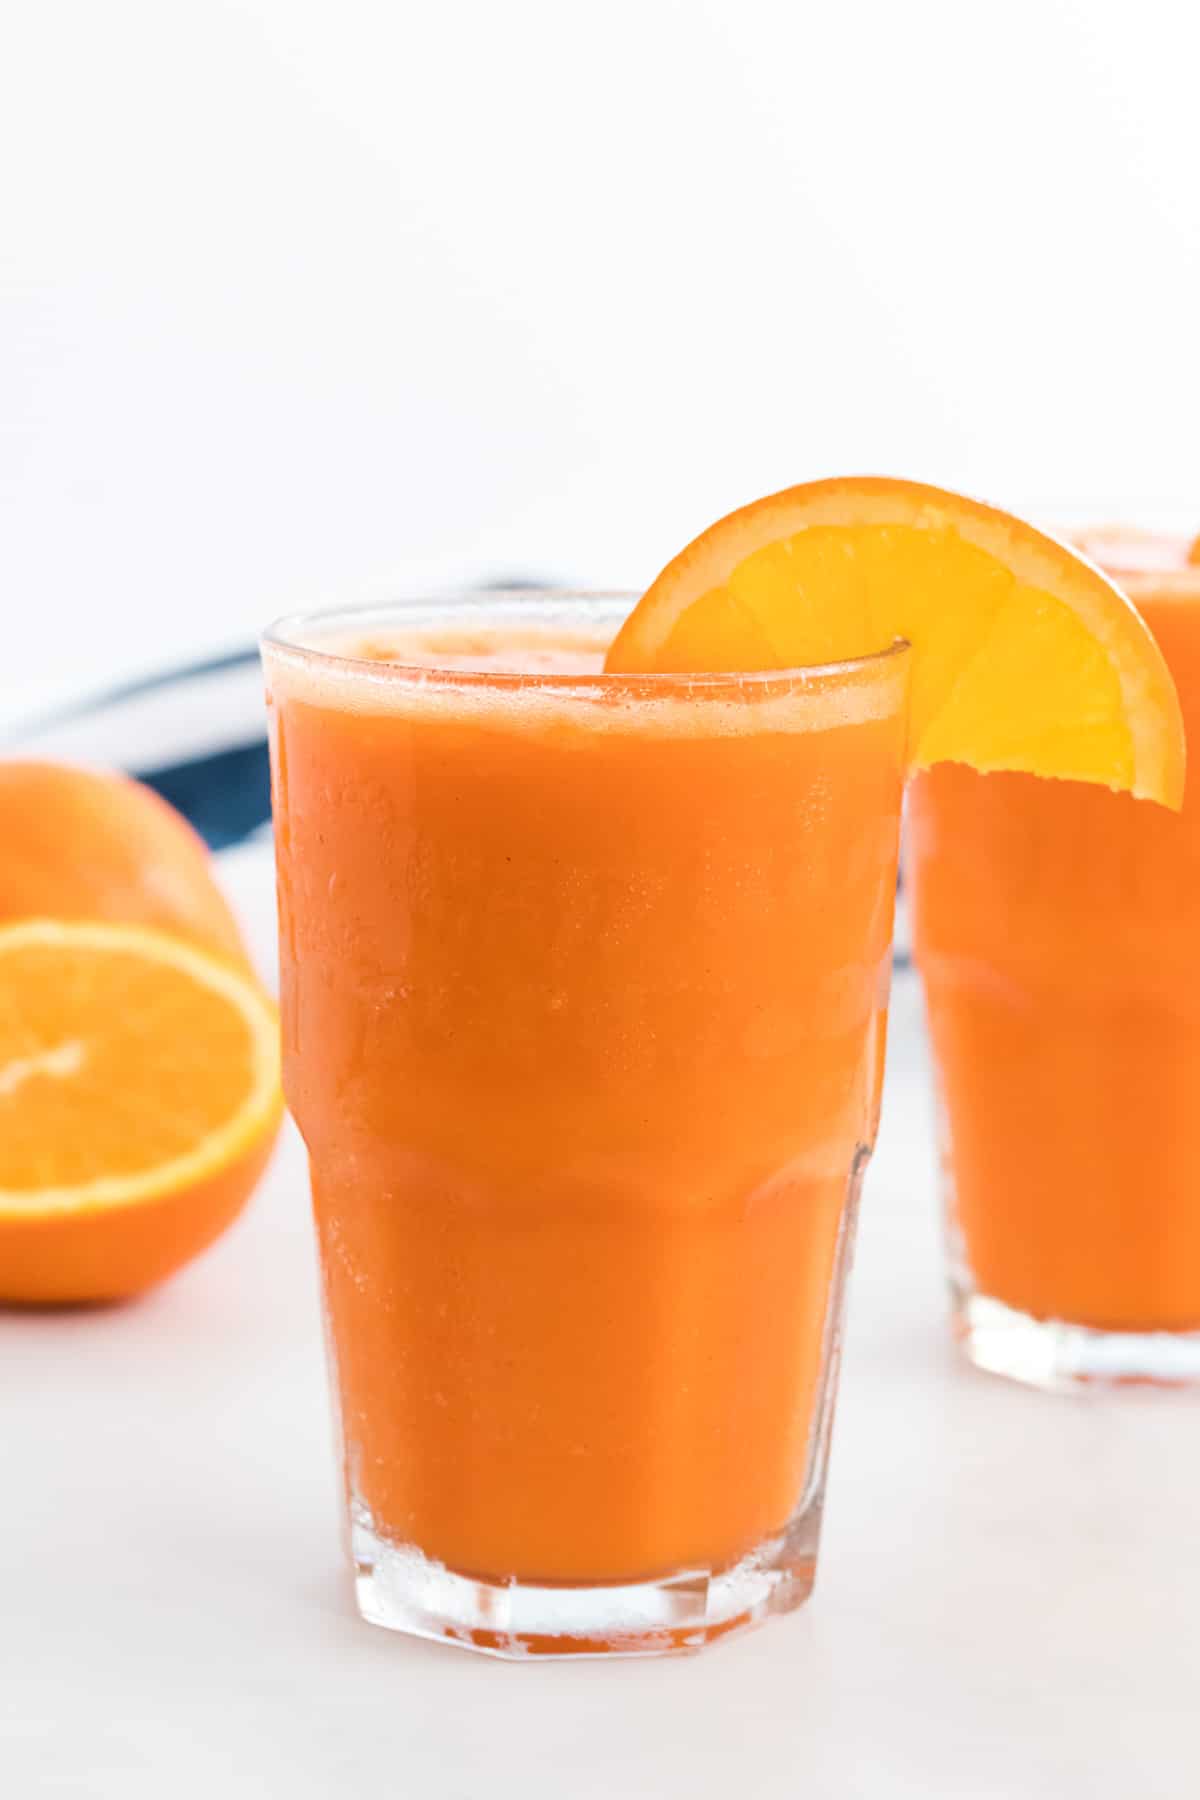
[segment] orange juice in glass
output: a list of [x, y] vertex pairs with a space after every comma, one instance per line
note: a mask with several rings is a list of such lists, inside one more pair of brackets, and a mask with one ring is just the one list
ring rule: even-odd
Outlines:
[[834, 666], [763, 674], [606, 676], [599, 670], [628, 598], [510, 595], [288, 621], [266, 640], [279, 886], [285, 1086], [309, 1154], [359, 1607], [372, 1622], [503, 1653], [638, 1652], [689, 1647], [805, 1598], [813, 1582], [845, 1286], [861, 1174], [877, 1129], [904, 754], [908, 655], [902, 648]]
[[[1099, 788], [945, 765], [920, 775], [912, 788], [910, 844], [916, 956], [923, 979], [940, 1092], [953, 1303], [957, 1330], [974, 1362], [1042, 1386], [1096, 1379], [1186, 1381], [1200, 1379], [1200, 785], [1192, 782], [1181, 814]], [[1147, 620], [1174, 676], [1189, 737], [1200, 741], [1200, 568], [1188, 562], [1187, 543], [1131, 532], [1100, 530], [1076, 534], [1079, 544], [1114, 576]]]

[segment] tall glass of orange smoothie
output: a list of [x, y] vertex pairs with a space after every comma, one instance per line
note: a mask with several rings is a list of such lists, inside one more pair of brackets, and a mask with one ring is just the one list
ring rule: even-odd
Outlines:
[[757, 674], [603, 675], [603, 654], [632, 602], [618, 597], [508, 595], [287, 621], [266, 640], [278, 861], [285, 1086], [309, 1154], [359, 1607], [375, 1623], [505, 1654], [684, 1649], [805, 1599], [813, 1583], [848, 1265], [860, 1178], [875, 1136], [885, 1027], [909, 659], [904, 647], [834, 666]]
[[[915, 939], [939, 1076], [954, 1318], [969, 1357], [988, 1369], [1047, 1387], [1096, 1380], [1200, 1381], [1200, 784], [1192, 783], [1181, 814], [1104, 789], [945, 765], [920, 775], [911, 794], [911, 847]], [[1200, 567], [1189, 563], [1186, 542], [1098, 529], [1076, 539], [1124, 588], [1152, 629], [1173, 673], [1190, 741], [1200, 741]]]

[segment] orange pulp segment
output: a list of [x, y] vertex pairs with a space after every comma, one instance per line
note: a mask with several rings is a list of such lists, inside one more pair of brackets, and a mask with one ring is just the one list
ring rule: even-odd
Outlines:
[[222, 958], [155, 929], [98, 923], [33, 920], [0, 929], [0, 1226], [31, 1217], [129, 1207], [198, 1187], [252, 1151], [278, 1124], [280, 1105], [278, 1025], [274, 1008], [253, 980]]
[[631, 613], [607, 654], [607, 671], [680, 673], [805, 667], [881, 653], [899, 639], [912, 645], [909, 759], [913, 769], [944, 761], [1093, 782], [1179, 808], [1186, 770], [1183, 726], [1173, 680], [1152, 636], [1132, 604], [1106, 576], [1066, 546], [1010, 515], [939, 488], [888, 478], [846, 477], [799, 485], [733, 512], [702, 533], [663, 570]]

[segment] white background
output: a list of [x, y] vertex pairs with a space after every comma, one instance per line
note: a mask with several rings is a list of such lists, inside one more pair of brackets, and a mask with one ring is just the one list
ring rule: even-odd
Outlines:
[[50, 695], [249, 638], [266, 617], [292, 605], [488, 575], [640, 582], [709, 518], [758, 493], [817, 474], [866, 469], [929, 477], [1032, 511], [1092, 508], [1200, 519], [1200, 117], [1196, 28], [1185, 0], [841, 0], [426, 0], [11, 0], [0, 26], [0, 721]]

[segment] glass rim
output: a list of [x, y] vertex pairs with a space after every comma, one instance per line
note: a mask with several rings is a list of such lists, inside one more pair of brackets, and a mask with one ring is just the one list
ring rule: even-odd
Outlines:
[[630, 611], [642, 596], [640, 590], [570, 587], [464, 588], [460, 589], [286, 613], [271, 621], [259, 635], [260, 650], [350, 679], [356, 676], [382, 681], [478, 687], [536, 689], [550, 692], [619, 690], [646, 695], [678, 693], [682, 685], [690, 691], [721, 693], [731, 688], [803, 681], [817, 684], [886, 670], [909, 655], [911, 644], [900, 636], [881, 649], [825, 662], [747, 671], [600, 672], [505, 671], [389, 661], [332, 650], [302, 640], [301, 632], [324, 628], [352, 627], [354, 621], [381, 620], [410, 613], [452, 614], [463, 611], [502, 614], [506, 607], [529, 610], [625, 604]]

